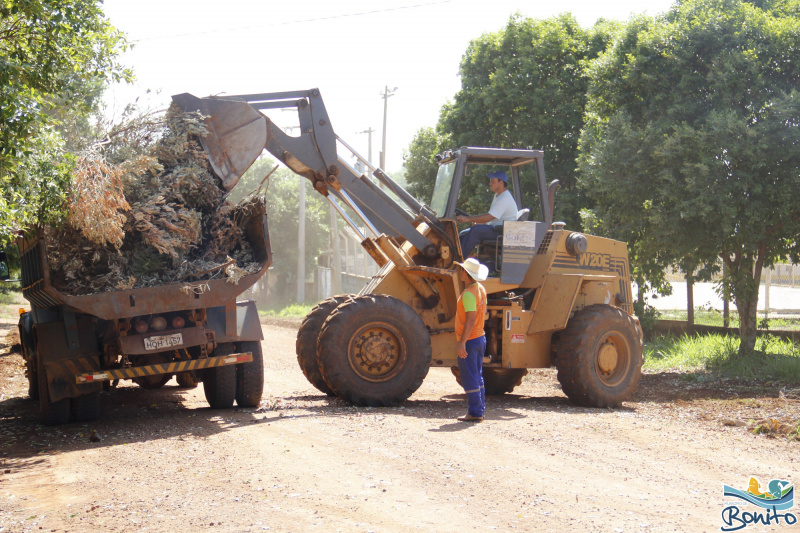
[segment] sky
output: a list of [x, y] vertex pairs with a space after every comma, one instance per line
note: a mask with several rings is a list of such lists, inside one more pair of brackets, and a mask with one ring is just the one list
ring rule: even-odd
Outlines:
[[[134, 47], [122, 56], [122, 62], [133, 70], [137, 79], [133, 85], [114, 86], [106, 98], [112, 114], [138, 98], [145, 106], [157, 109], [166, 107], [171, 95], [188, 92], [197, 96], [249, 94], [320, 88], [334, 131], [365, 157], [369, 157], [369, 133], [363, 133], [372, 128], [372, 161], [378, 164], [382, 140], [385, 88], [393, 92], [387, 100], [386, 171], [393, 172], [402, 168], [402, 154], [420, 128], [436, 125], [441, 107], [459, 91], [458, 65], [471, 40], [503, 28], [514, 12], [533, 18], [544, 18], [570, 11], [582, 26], [591, 27], [598, 18], [625, 20], [638, 13], [657, 14], [668, 10], [673, 0], [610, 0], [562, 0], [558, 2], [450, 0], [228, 0], [224, 2], [169, 0], [104, 0], [104, 10], [113, 25], [124, 32]], [[296, 125], [296, 113], [268, 111], [270, 118], [282, 128]]]

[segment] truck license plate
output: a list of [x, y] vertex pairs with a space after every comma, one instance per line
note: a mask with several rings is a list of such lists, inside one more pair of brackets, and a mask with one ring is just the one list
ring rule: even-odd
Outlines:
[[154, 350], [176, 346], [179, 346], [183, 344], [182, 334], [179, 333], [169, 335], [148, 337], [144, 339], [144, 345], [146, 350]]

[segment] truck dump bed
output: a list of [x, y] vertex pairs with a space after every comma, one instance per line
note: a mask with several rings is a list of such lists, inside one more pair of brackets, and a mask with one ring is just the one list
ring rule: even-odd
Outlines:
[[204, 281], [188, 280], [153, 287], [125, 290], [116, 290], [86, 295], [65, 295], [52, 285], [47, 255], [47, 243], [42, 232], [21, 238], [17, 241], [21, 256], [23, 296], [38, 308], [47, 309], [64, 305], [76, 311], [109, 320], [180, 310], [223, 306], [254, 284], [269, 267], [272, 261], [265, 210], [261, 209], [242, 223], [247, 240], [253, 248], [255, 259], [261, 266], [257, 272], [242, 276], [235, 284], [229, 277]]

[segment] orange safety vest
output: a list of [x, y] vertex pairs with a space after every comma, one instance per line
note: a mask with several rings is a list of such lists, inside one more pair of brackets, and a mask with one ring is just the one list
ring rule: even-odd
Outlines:
[[[474, 295], [477, 303], [476, 320], [472, 331], [466, 340], [471, 340], [484, 335], [484, 324], [487, 301], [487, 296], [485, 288], [480, 283], [476, 282], [466, 288], [465, 292], [469, 292]], [[464, 330], [464, 325], [466, 321], [466, 312], [462, 303], [463, 292], [457, 303], [457, 311], [455, 325], [456, 340], [460, 340]]]

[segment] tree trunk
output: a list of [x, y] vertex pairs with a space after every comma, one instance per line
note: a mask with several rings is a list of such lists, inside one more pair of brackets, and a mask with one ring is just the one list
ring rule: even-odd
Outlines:
[[757, 309], [759, 294], [759, 288], [764, 261], [767, 255], [766, 245], [759, 244], [756, 253], [736, 253], [731, 256], [722, 255], [726, 268], [727, 281], [730, 285], [732, 295], [737, 306], [740, 322], [739, 330], [740, 340], [739, 355], [745, 355], [750, 353], [754, 350], [757, 333]]
[[690, 273], [685, 276], [686, 283], [687, 297], [687, 321], [689, 325], [694, 325], [694, 309], [693, 288], [694, 278]]
[[740, 339], [739, 355], [743, 355], [751, 353], [754, 349], [757, 333], [757, 314], [758, 292], [756, 291], [755, 295], [750, 298], [735, 299], [737, 305], [740, 323], [739, 329]]

